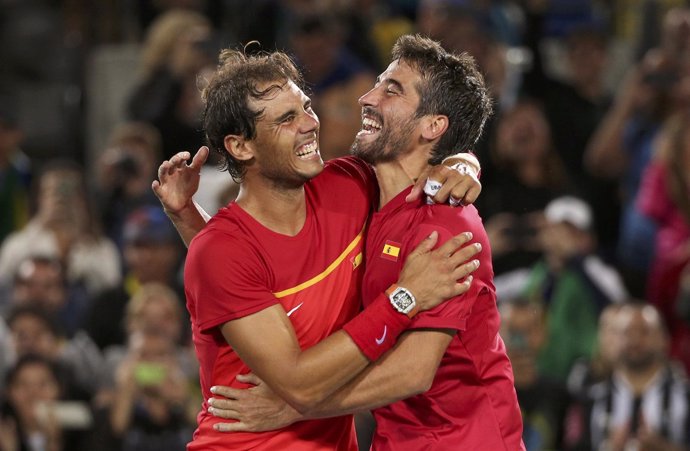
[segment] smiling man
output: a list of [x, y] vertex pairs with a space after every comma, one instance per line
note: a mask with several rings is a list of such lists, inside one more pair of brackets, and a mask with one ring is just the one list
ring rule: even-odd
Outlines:
[[[200, 364], [201, 389], [205, 400], [210, 398], [212, 385], [248, 386], [235, 378], [251, 370], [295, 409], [306, 411], [336, 391], [390, 349], [417, 313], [468, 290], [469, 281], [458, 283], [477, 267], [477, 262], [464, 263], [479, 250], [475, 245], [456, 250], [469, 239], [462, 233], [432, 252], [438, 235], [435, 231], [408, 257], [394, 287], [385, 287], [359, 316], [364, 231], [377, 193], [375, 176], [368, 164], [357, 158], [340, 159], [324, 166], [318, 151], [319, 123], [308, 98], [299, 87], [301, 77], [289, 58], [280, 52], [250, 57], [239, 51], [225, 50], [221, 56], [221, 64], [203, 93], [205, 108], [204, 124], [210, 147], [223, 154], [228, 172], [241, 182], [239, 196], [198, 231], [196, 226], [204, 223], [190, 199], [166, 183], [168, 171], [176, 172], [175, 164], [163, 165], [153, 186], [184, 236], [197, 233], [190, 245], [185, 268], [185, 286], [195, 348]], [[259, 450], [356, 450], [351, 416], [303, 421], [272, 432], [225, 434], [212, 428], [215, 421], [204, 404], [198, 418], [199, 425], [188, 450], [254, 449]], [[183, 176], [198, 181], [198, 158]]]

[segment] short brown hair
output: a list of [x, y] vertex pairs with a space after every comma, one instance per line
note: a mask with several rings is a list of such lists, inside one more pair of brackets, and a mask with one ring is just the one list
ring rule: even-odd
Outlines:
[[415, 116], [419, 117], [430, 114], [442, 114], [449, 118], [449, 127], [434, 148], [430, 163], [439, 164], [443, 158], [451, 154], [472, 149], [481, 135], [485, 123], [493, 110], [491, 97], [473, 57], [465, 52], [458, 55], [447, 52], [439, 43], [429, 38], [417, 34], [401, 36], [394, 45], [392, 53], [393, 60], [400, 60], [408, 64], [420, 73], [422, 81], [416, 87], [421, 99]]

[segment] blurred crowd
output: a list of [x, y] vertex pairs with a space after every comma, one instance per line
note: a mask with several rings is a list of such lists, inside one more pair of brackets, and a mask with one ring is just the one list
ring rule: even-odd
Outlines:
[[[181, 150], [195, 151], [202, 143], [199, 91], [221, 48], [244, 46], [249, 51], [280, 49], [289, 52], [303, 69], [321, 124], [321, 152], [325, 160], [346, 154], [362, 122], [357, 98], [368, 90], [387, 63], [392, 42], [402, 33], [421, 32], [441, 42], [447, 49], [474, 55], [491, 87], [497, 110], [474, 152], [481, 162], [483, 191], [477, 204], [490, 238], [504, 338], [511, 359], [525, 424], [524, 439], [528, 450], [690, 451], [690, 125], [690, 5], [686, 0], [207, 0], [0, 0], [0, 382], [0, 451], [181, 450], [191, 436], [200, 404], [197, 366], [191, 344], [181, 276], [185, 249], [150, 188], [159, 163]], [[204, 167], [197, 201], [211, 213], [234, 198], [238, 186], [211, 161]], [[366, 418], [360, 416], [362, 449], [366, 449]]]

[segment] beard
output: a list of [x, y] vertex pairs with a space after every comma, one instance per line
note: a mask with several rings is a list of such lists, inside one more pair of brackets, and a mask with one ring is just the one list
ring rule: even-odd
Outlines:
[[[371, 142], [366, 143], [361, 140], [356, 138], [351, 147], [351, 153], [372, 165], [393, 161], [399, 157], [410, 152], [410, 144], [415, 126], [419, 119], [412, 116], [407, 118], [400, 118], [392, 119], [388, 125], [384, 125], [382, 131], [378, 132], [378, 136]], [[375, 117], [383, 125], [382, 117], [376, 112], [369, 110], [365, 110], [366, 113]]]

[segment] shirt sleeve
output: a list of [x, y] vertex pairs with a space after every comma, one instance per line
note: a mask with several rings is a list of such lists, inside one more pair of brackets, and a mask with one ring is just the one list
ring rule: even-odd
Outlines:
[[278, 303], [270, 288], [270, 274], [258, 251], [242, 240], [217, 230], [206, 230], [191, 242], [185, 266], [185, 291], [187, 295], [190, 314], [202, 332], [208, 332], [212, 329], [229, 321], [250, 315]]
[[[428, 328], [445, 329], [454, 329], [460, 331], [465, 331], [467, 320], [472, 310], [477, 293], [475, 290], [471, 289], [464, 294], [449, 300], [430, 310], [418, 313], [413, 319], [410, 329]], [[408, 242], [403, 244], [408, 253], [415, 249], [417, 245], [427, 237], [434, 231], [439, 232], [439, 238], [437, 248], [455, 235], [451, 231], [444, 227], [436, 224], [421, 224], [411, 236]], [[405, 254], [403, 261], [408, 257]], [[464, 226], [459, 225], [460, 229]]]

